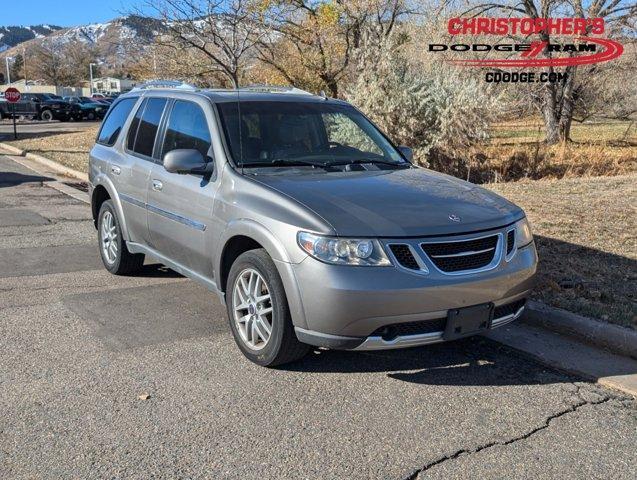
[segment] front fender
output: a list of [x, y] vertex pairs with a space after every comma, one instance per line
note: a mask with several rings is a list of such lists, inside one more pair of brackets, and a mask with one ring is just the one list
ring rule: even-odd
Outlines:
[[251, 219], [237, 219], [228, 223], [218, 243], [222, 247], [218, 249], [217, 256], [215, 260], [216, 272], [220, 272], [224, 248], [223, 248], [232, 237], [239, 236], [245, 236], [254, 240], [264, 247], [273, 260], [290, 263], [290, 259], [286, 250], [282, 244], [268, 228], [261, 224]]
[[122, 236], [125, 241], [129, 241], [130, 237], [128, 231], [125, 217], [123, 211], [121, 200], [113, 183], [109, 177], [102, 172], [98, 172], [92, 177], [91, 182], [93, 186], [93, 192], [91, 196], [91, 204], [93, 208], [95, 197], [95, 191], [98, 186], [105, 188], [109, 196], [115, 207], [122, 232]]
[[221, 236], [215, 262], [215, 269], [219, 290], [224, 290], [225, 286], [220, 285], [219, 276], [222, 269], [222, 260], [225, 246], [232, 237], [239, 236], [246, 236], [259, 243], [268, 253], [273, 260], [283, 284], [286, 294], [293, 324], [302, 328], [308, 328], [298, 286], [291, 264], [296, 262], [292, 259], [282, 243], [267, 227], [251, 219], [238, 219], [230, 222]]

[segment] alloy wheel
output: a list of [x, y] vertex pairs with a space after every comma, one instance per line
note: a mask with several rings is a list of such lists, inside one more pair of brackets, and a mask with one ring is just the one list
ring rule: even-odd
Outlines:
[[261, 274], [254, 269], [249, 268], [244, 270], [238, 275], [233, 288], [232, 304], [233, 308], [235, 325], [244, 344], [252, 350], [261, 350], [268, 344], [272, 333], [272, 321], [273, 309], [270, 292], [267, 284]]
[[118, 243], [117, 241], [118, 233], [113, 214], [109, 211], [106, 211], [102, 217], [101, 234], [101, 246], [104, 257], [109, 264], [113, 264], [117, 261], [118, 247]]

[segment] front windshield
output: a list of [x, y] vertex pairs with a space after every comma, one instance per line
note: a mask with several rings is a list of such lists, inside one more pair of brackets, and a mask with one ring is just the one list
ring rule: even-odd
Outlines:
[[325, 102], [248, 101], [237, 103], [232, 102], [219, 104], [219, 109], [226, 137], [235, 163], [242, 167], [290, 164], [307, 164], [328, 165], [370, 162], [405, 164], [401, 156], [391, 144], [363, 115], [351, 106]]
[[46, 97], [51, 100], [62, 100], [62, 97], [54, 94], [47, 94]]
[[79, 103], [95, 103], [92, 100], [87, 97], [80, 97], [79, 101], [81, 102]]

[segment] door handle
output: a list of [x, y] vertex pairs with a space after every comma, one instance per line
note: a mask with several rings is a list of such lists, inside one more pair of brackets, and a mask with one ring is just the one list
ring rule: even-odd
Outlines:
[[119, 166], [115, 165], [111, 167], [111, 172], [115, 175], [120, 175], [121, 172], [121, 168]]
[[162, 191], [163, 187], [163, 185], [161, 181], [157, 180], [153, 180], [152, 182], [152, 186], [153, 190], [158, 191]]

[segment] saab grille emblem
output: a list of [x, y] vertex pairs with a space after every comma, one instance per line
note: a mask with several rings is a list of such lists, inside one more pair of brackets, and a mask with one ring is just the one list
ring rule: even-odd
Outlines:
[[461, 220], [462, 219], [458, 216], [454, 214], [450, 214], [448, 217], [451, 221], [456, 222], [460, 222]]

